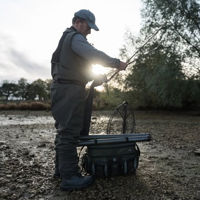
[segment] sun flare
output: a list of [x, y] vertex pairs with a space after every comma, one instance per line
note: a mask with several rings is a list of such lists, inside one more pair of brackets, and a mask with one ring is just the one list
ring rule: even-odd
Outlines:
[[97, 75], [102, 74], [107, 74], [110, 70], [110, 69], [97, 64], [95, 65], [93, 65], [92, 68], [92, 72]]

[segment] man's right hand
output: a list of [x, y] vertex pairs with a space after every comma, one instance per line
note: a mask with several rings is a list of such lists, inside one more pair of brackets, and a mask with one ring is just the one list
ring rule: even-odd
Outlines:
[[121, 70], [125, 70], [128, 65], [127, 64], [127, 63], [120, 61], [120, 67], [117, 69], [121, 71]]
[[106, 75], [102, 74], [98, 75], [95, 77], [94, 83], [94, 87], [98, 86], [102, 84], [107, 81], [107, 79]]

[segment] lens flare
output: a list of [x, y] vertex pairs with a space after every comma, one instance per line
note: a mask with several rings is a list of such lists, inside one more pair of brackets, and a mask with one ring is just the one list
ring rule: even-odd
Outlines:
[[96, 65], [98, 64], [92, 66], [92, 72], [97, 75], [100, 74], [106, 74], [111, 70], [108, 68], [104, 67], [100, 65]]

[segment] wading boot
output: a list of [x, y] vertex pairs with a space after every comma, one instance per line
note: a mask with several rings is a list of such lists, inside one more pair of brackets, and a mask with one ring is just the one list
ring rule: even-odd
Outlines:
[[76, 175], [77, 176], [73, 176], [68, 179], [62, 179], [61, 186], [60, 184], [60, 189], [64, 191], [76, 190], [80, 190], [85, 188], [91, 185], [94, 181], [94, 177], [90, 176], [86, 176]]

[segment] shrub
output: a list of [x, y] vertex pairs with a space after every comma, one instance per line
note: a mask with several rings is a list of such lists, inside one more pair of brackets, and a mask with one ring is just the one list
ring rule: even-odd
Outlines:
[[50, 110], [50, 103], [42, 102], [20, 102], [18, 103], [12, 103], [0, 104], [0, 110]]

